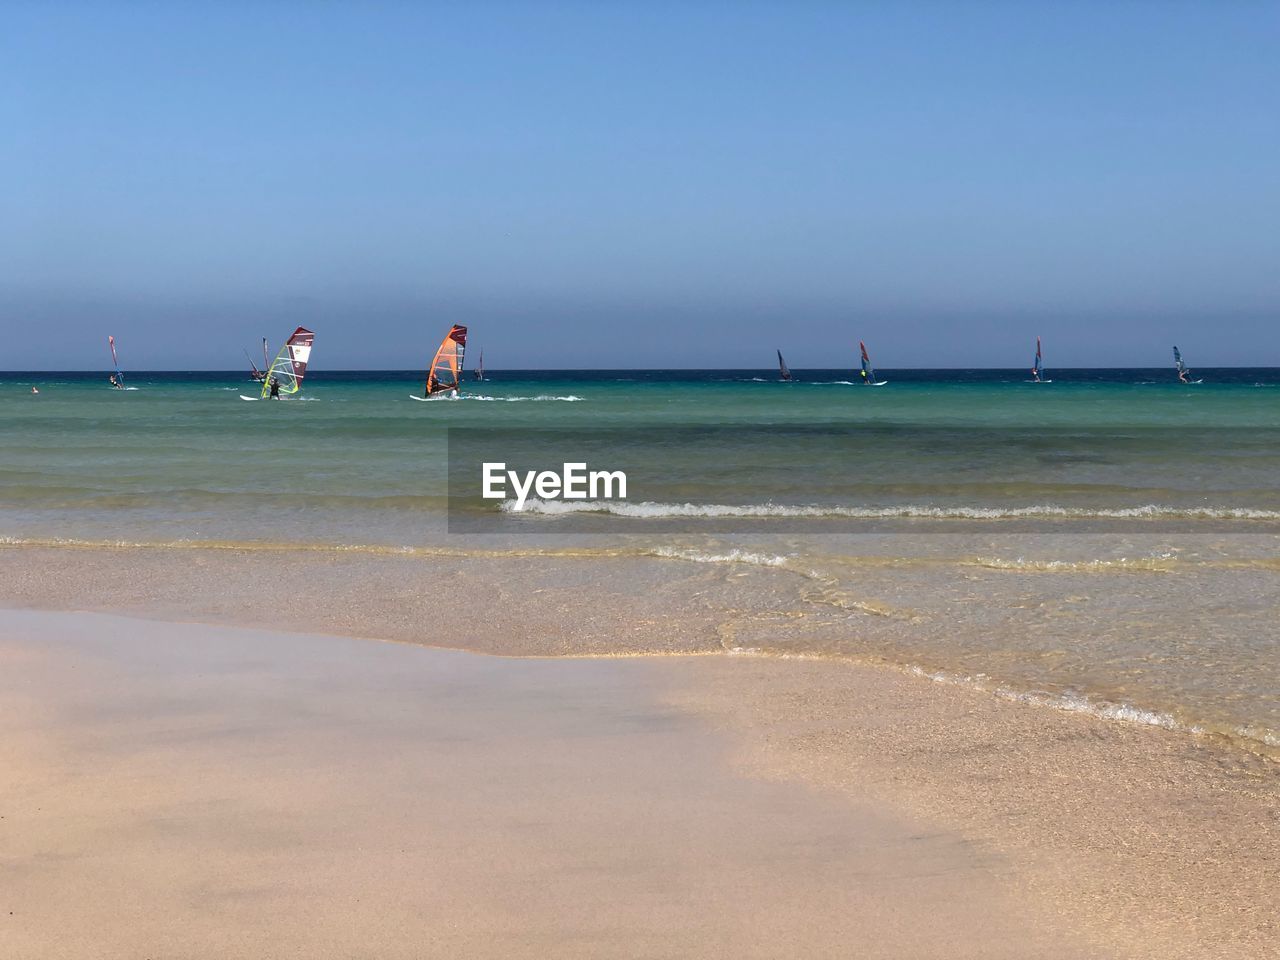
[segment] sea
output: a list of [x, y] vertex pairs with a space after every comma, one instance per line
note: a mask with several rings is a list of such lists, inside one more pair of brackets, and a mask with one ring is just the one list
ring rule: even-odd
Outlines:
[[[766, 617], [726, 645], [736, 655], [845, 658], [889, 664], [941, 683], [971, 684], [999, 696], [1210, 737], [1266, 757], [1280, 752], [1280, 368], [1199, 369], [1188, 386], [1167, 369], [1051, 370], [1046, 384], [1014, 370], [882, 370], [883, 386], [867, 387], [847, 370], [796, 370], [788, 383], [771, 370], [492, 371], [484, 382], [465, 382], [460, 396], [423, 401], [420, 371], [309, 371], [301, 396], [278, 402], [258, 400], [259, 387], [240, 372], [126, 372], [127, 390], [111, 390], [104, 373], [0, 373], [0, 543], [361, 552], [525, 551], [546, 558], [625, 552], [661, 563], [770, 570], [796, 611], [823, 610], [823, 630], [796, 630]], [[511, 498], [484, 499], [479, 488], [483, 461], [542, 471], [572, 460], [628, 475], [626, 497], [532, 498], [517, 512]]]

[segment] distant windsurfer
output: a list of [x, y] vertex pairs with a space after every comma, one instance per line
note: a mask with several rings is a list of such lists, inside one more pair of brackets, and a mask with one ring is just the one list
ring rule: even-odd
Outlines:
[[280, 382], [275, 376], [271, 376], [269, 383], [269, 399], [280, 400]]
[[1175, 366], [1179, 381], [1184, 384], [1190, 384], [1197, 381], [1190, 381], [1190, 372], [1185, 363], [1178, 347], [1174, 344], [1173, 349], [1173, 355]]
[[112, 387], [116, 389], [123, 389], [123, 385], [117, 378], [115, 374], [111, 374], [109, 377], [109, 381]]
[[460, 325], [453, 325], [437, 350], [428, 368], [423, 393], [423, 399], [430, 399], [434, 396], [441, 395], [453, 399], [458, 398], [464, 374], [464, 355], [467, 333], [467, 327]]

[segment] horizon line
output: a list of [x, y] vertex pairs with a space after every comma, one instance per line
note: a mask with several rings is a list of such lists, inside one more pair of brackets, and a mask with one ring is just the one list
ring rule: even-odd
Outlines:
[[[530, 367], [491, 368], [491, 372], [514, 373], [574, 373], [701, 372], [777, 372], [776, 366], [756, 367], [590, 367], [556, 368]], [[877, 370], [884, 372], [973, 371], [1024, 372], [1030, 367], [923, 366], [917, 367], [877, 366]], [[1156, 366], [1109, 366], [1087, 367], [1054, 366], [1043, 368], [1057, 372], [1071, 372], [1173, 370], [1172, 363]], [[356, 367], [307, 370], [308, 374], [375, 373], [425, 373], [424, 367], [399, 368]], [[132, 367], [125, 373], [210, 373], [248, 375], [240, 368], [152, 368]], [[107, 374], [115, 372], [111, 367], [82, 369], [52, 369], [0, 370], [0, 375], [63, 374]], [[1195, 370], [1280, 370], [1280, 365], [1213, 365], [1197, 364]], [[792, 367], [791, 372], [817, 371], [822, 372], [859, 370], [856, 366], [818, 367]]]

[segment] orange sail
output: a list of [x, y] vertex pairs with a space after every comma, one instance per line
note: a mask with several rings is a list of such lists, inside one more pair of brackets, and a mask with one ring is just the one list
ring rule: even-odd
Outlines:
[[467, 332], [466, 326], [454, 325], [443, 340], [432, 361], [427, 373], [425, 389], [425, 396], [429, 397], [438, 393], [460, 390]]

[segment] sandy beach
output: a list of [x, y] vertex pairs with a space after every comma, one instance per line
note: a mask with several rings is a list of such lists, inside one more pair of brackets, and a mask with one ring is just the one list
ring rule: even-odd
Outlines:
[[1001, 857], [878, 805], [847, 802], [826, 790], [746, 776], [731, 762], [732, 740], [691, 713], [666, 703], [667, 665], [641, 661], [520, 661], [316, 636], [149, 622], [101, 615], [9, 612], [0, 619], [5, 781], [0, 794], [8, 884], [2, 899], [10, 957], [396, 956], [897, 957], [1090, 955], [1024, 916]]
[[[20, 883], [5, 910], [21, 956], [209, 955], [352, 956], [974, 956], [1259, 957], [1273, 944], [1278, 797], [1275, 764], [1186, 734], [1007, 701], [878, 665], [724, 654], [722, 610], [695, 601], [708, 587], [703, 570], [675, 577], [668, 568], [440, 558], [433, 562], [318, 556], [285, 563], [233, 551], [17, 548], [0, 549], [3, 606], [45, 609], [5, 614], [4, 626], [5, 860]], [[496, 596], [492, 616], [454, 637], [426, 634], [416, 608], [442, 584]], [[246, 630], [269, 610], [294, 625], [297, 635]], [[580, 658], [616, 648], [621, 634], [644, 656]], [[530, 660], [423, 649], [432, 641]], [[654, 590], [683, 611], [681, 618], [655, 616]], [[124, 613], [127, 617], [54, 613], [55, 608]]]

